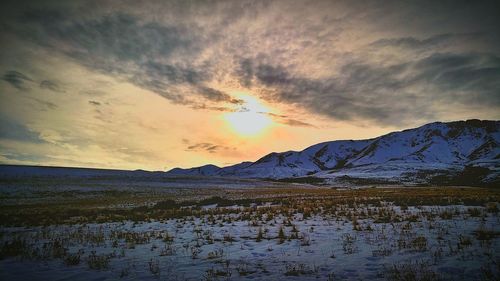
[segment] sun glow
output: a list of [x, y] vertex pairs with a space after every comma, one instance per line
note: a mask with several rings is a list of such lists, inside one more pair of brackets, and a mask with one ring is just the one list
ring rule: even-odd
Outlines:
[[241, 94], [237, 97], [244, 101], [244, 102], [237, 111], [225, 114], [224, 117], [225, 121], [230, 125], [231, 129], [239, 135], [247, 137], [259, 135], [272, 125], [273, 121], [268, 115], [269, 109], [254, 97], [245, 94]]

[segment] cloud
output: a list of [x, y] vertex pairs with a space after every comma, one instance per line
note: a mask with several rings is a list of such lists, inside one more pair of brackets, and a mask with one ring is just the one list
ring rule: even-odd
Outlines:
[[[4, 73], [2, 79], [10, 84], [14, 87], [20, 90], [25, 90], [31, 88], [26, 83], [34, 83], [35, 80], [22, 73], [17, 71], [12, 70]], [[64, 92], [56, 82], [49, 80], [42, 80], [38, 86], [42, 89], [47, 89], [56, 92]]]
[[[176, 104], [186, 105], [197, 110], [229, 111], [242, 101], [232, 96], [228, 88], [258, 94], [269, 102], [277, 102], [305, 109], [310, 113], [359, 124], [376, 123], [382, 126], [404, 126], [445, 118], [452, 107], [471, 116], [479, 107], [491, 112], [498, 108], [500, 37], [495, 27], [500, 23], [494, 12], [498, 4], [493, 2], [480, 3], [389, 2], [373, 2], [368, 5], [346, 2], [319, 1], [312, 3], [297, 1], [290, 5], [277, 1], [196, 3], [188, 2], [151, 3], [146, 5], [112, 4], [104, 2], [76, 2], [71, 5], [28, 5], [10, 14], [4, 25], [8, 32], [97, 72], [154, 92]], [[292, 126], [311, 126], [307, 121], [283, 117], [279, 122]], [[19, 88], [26, 81], [21, 78], [8, 78], [13, 86]], [[55, 91], [58, 87], [48, 82], [41, 82], [40, 87]], [[412, 19], [412, 25], [405, 24], [408, 18]]]
[[102, 91], [103, 90], [89, 89], [84, 89], [86, 90], [82, 90], [78, 93], [85, 95], [91, 96], [94, 97], [98, 97], [106, 95], [106, 92]]
[[[412, 122], [416, 117], [428, 119], [436, 118], [439, 111], [448, 106], [465, 106], [476, 105], [484, 107], [500, 107], [500, 57], [494, 55], [477, 53], [458, 54], [448, 53], [435, 53], [422, 59], [389, 65], [381, 65], [361, 60], [353, 61], [342, 66], [339, 74], [323, 79], [314, 79], [292, 74], [280, 65], [270, 65], [257, 62], [248, 63], [248, 60], [243, 60], [246, 65], [254, 65], [247, 73], [253, 73], [252, 79], [262, 87], [273, 89], [270, 91], [264, 91], [263, 98], [271, 101], [297, 105], [338, 120], [365, 120], [384, 125], [404, 125]], [[245, 77], [241, 84], [245, 84], [249, 77]], [[301, 124], [293, 121], [290, 124]]]
[[234, 112], [234, 109], [228, 107], [218, 106], [212, 106], [208, 105], [205, 103], [191, 103], [189, 107], [196, 110], [207, 110], [225, 112]]
[[254, 75], [253, 68], [252, 60], [251, 60], [247, 58], [246, 59], [242, 59], [240, 63], [239, 64], [239, 68], [236, 69], [236, 73], [239, 77], [240, 79], [240, 83], [245, 87], [250, 87], [252, 84], [252, 80]]
[[28, 127], [21, 122], [1, 112], [0, 113], [0, 139], [13, 140], [24, 142], [41, 143], [46, 142], [41, 139], [39, 134]]
[[9, 160], [13, 162], [13, 164], [34, 165], [36, 165], [40, 163], [47, 163], [47, 161], [51, 158], [41, 155], [35, 155], [28, 153], [8, 152], [8, 150], [3, 147], [1, 143], [0, 145], [0, 149], [1, 147], [2, 149], [0, 153], [0, 159], [3, 158], [6, 160]]
[[[257, 140], [246, 139], [234, 144], [217, 125], [218, 112], [193, 114], [189, 109], [228, 112], [246, 110], [238, 97], [247, 94], [263, 99], [270, 112], [286, 112], [282, 115], [267, 114], [277, 123], [295, 128], [336, 127], [338, 135], [329, 130], [307, 130], [312, 133], [296, 139], [296, 145], [305, 145], [317, 138], [364, 137], [384, 131], [384, 126], [403, 128], [432, 121], [470, 118], [493, 119], [500, 118], [499, 70], [500, 44], [498, 1], [322, 1], [243, 0], [239, 1], [173, 1], [122, 2], [102, 0], [75, 1], [7, 1], [0, 10], [1, 80], [6, 102], [0, 104], [16, 122], [2, 119], [0, 125], [3, 144], [45, 141], [57, 142], [40, 145], [22, 144], [2, 147], [2, 154], [21, 159], [22, 155], [13, 152], [29, 152], [41, 163], [71, 164], [97, 161], [97, 166], [137, 166], [146, 163], [160, 167], [166, 163], [189, 165], [204, 155], [220, 163], [226, 158], [236, 163], [269, 149], [285, 150], [290, 144], [272, 137], [291, 128], [282, 126], [262, 136], [265, 148]], [[158, 108], [165, 103], [155, 103], [151, 112], [146, 112], [154, 100], [146, 93], [138, 106], [132, 106], [140, 98], [133, 96], [152, 91], [169, 101], [168, 111]], [[350, 129], [357, 125], [370, 125], [370, 130], [355, 133]], [[195, 135], [187, 124], [206, 124]], [[191, 137], [175, 144], [180, 135]], [[182, 148], [175, 151], [164, 150], [177, 145]], [[189, 115], [179, 118], [179, 111]], [[147, 90], [134, 92], [135, 87]], [[131, 138], [119, 138], [127, 133]], [[48, 160], [42, 156], [56, 156]]]
[[55, 92], [59, 93], [63, 93], [64, 92], [59, 85], [59, 84], [54, 81], [48, 80], [44, 80], [40, 82], [39, 87], [42, 89], [46, 89]]
[[[236, 149], [225, 146], [215, 144], [206, 142], [200, 142], [202, 143], [189, 144], [186, 148], [185, 150], [188, 151], [201, 152], [216, 153], [225, 150], [234, 150]], [[185, 142], [183, 138], [183, 143], [187, 144], [190, 142]]]
[[[170, 100], [175, 103], [188, 105], [198, 103], [197, 99], [203, 99], [209, 102], [237, 104], [243, 102], [221, 91], [205, 85], [213, 79], [211, 66], [206, 62], [198, 64], [193, 61], [201, 50], [201, 44], [198, 40], [198, 34], [203, 32], [201, 27], [176, 25], [141, 19], [131, 14], [116, 12], [93, 18], [74, 19], [63, 13], [49, 9], [31, 9], [22, 14], [21, 19], [27, 23], [25, 28], [20, 32], [55, 52], [59, 52], [90, 69], [125, 80], [137, 86], [154, 92]], [[41, 87], [56, 90], [56, 85], [49, 81], [44, 83]], [[188, 61], [174, 62], [177, 56], [190, 57]]]
[[50, 110], [54, 110], [58, 108], [58, 107], [55, 103], [47, 101], [34, 97], [26, 97], [29, 99], [33, 101], [38, 105], [40, 110], [43, 111]]
[[317, 127], [309, 123], [294, 119], [285, 119], [284, 122], [284, 124], [295, 127], [311, 127], [315, 128]]
[[417, 73], [408, 83], [428, 83], [435, 86], [445, 94], [438, 95], [434, 98], [448, 102], [458, 102], [462, 104], [477, 104], [485, 106], [500, 107], [500, 57], [494, 55], [480, 54], [435, 54], [415, 63], [414, 67]]
[[243, 100], [239, 99], [232, 98], [231, 96], [226, 93], [223, 92], [212, 88], [206, 87], [200, 87], [199, 89], [202, 96], [203, 96], [208, 100], [218, 102], [223, 102], [221, 101], [228, 102], [234, 104], [243, 104], [244, 102]]
[[468, 42], [468, 41], [481, 39], [485, 35], [477, 32], [475, 33], [460, 33], [456, 34], [452, 33], [440, 34], [432, 36], [427, 38], [421, 39], [409, 36], [410, 37], [388, 38], [383, 38], [369, 44], [369, 46], [375, 49], [380, 48], [396, 47], [399, 48], [410, 49], [414, 51], [426, 50], [430, 50], [449, 46], [453, 44], [460, 44]]
[[314, 125], [306, 122], [291, 118], [285, 115], [281, 115], [268, 112], [259, 112], [259, 113], [268, 115], [275, 119], [278, 123], [280, 123], [294, 127], [307, 127], [318, 128]]
[[26, 86], [26, 82], [33, 82], [33, 80], [29, 77], [20, 72], [12, 70], [5, 72], [3, 76], [2, 75], [2, 79], [10, 84], [14, 87], [20, 90], [24, 90], [30, 87]]

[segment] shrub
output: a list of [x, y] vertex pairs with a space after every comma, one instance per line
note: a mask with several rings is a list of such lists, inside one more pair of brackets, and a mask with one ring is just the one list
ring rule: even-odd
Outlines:
[[151, 258], [149, 262], [148, 263], [150, 272], [156, 277], [158, 277], [160, 276], [161, 270], [159, 265], [159, 261], [160, 260]]
[[427, 250], [427, 238], [423, 236], [418, 236], [420, 237], [417, 237], [411, 241], [411, 246], [414, 250], [422, 252]]
[[90, 269], [94, 269], [99, 270], [106, 269], [109, 267], [110, 257], [107, 255], [97, 255], [95, 251], [92, 251], [87, 260], [87, 263]]
[[81, 260], [81, 253], [79, 250], [79, 252], [72, 254], [70, 253], [66, 255], [64, 259], [64, 263], [68, 266], [74, 266], [79, 264]]
[[163, 200], [165, 201], [160, 201], [155, 204], [154, 207], [156, 209], [161, 209], [165, 210], [170, 209], [174, 209], [179, 208], [179, 205], [173, 200]]
[[297, 276], [311, 274], [314, 272], [310, 267], [305, 264], [299, 263], [297, 264], [286, 264], [285, 267], [285, 276]]
[[261, 242], [263, 238], [263, 233], [262, 228], [259, 228], [259, 230], [257, 234], [256, 241], [257, 242]]
[[395, 264], [391, 267], [386, 270], [384, 276], [387, 280], [402, 281], [410, 281], [408, 280], [417, 281], [426, 281], [441, 280], [440, 276], [429, 268], [428, 264], [421, 262], [417, 262], [415, 263], [411, 263]]
[[278, 236], [279, 242], [280, 244], [284, 243], [284, 242], [286, 239], [287, 238], [284, 231], [284, 227], [282, 225], [279, 229]]

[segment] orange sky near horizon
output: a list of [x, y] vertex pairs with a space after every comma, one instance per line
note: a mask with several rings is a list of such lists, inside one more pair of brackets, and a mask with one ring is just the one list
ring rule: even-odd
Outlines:
[[[66, 82], [83, 91], [87, 90], [79, 77], [98, 80], [102, 85], [99, 91], [106, 91], [106, 96], [94, 98], [100, 105], [89, 103], [88, 96], [77, 93], [68, 92], [63, 100], [57, 95], [53, 93], [54, 103], [65, 103], [65, 108], [35, 111], [23, 116], [28, 127], [39, 134], [44, 143], [31, 145], [25, 142], [5, 142], [5, 145], [13, 150], [22, 150], [27, 154], [35, 154], [42, 151], [51, 157], [51, 161], [40, 163], [36, 161], [15, 161], [0, 158], [5, 163], [19, 164], [134, 169], [165, 170], [177, 167], [189, 167], [207, 164], [222, 166], [234, 164], [244, 161], [253, 161], [273, 151], [300, 150], [320, 142], [341, 139], [357, 139], [374, 137], [390, 131], [395, 128], [375, 128], [367, 126], [357, 126], [342, 122], [333, 122], [321, 116], [315, 116], [287, 106], [273, 105], [261, 100], [250, 93], [234, 92], [234, 97], [241, 98], [246, 102], [233, 108], [236, 112], [202, 111], [185, 106], [176, 105], [156, 94], [126, 83], [118, 83], [103, 75], [92, 73], [76, 65], [70, 66], [65, 65], [62, 69], [72, 69], [71, 76], [76, 81], [66, 80]], [[10, 106], [3, 108], [3, 112], [15, 114], [27, 108], [41, 106], [26, 95], [23, 99], [6, 94], [2, 99]], [[285, 114], [314, 126], [288, 126], [279, 118]], [[1, 85], [0, 88], [4, 94], [8, 85]], [[77, 144], [69, 144], [73, 139], [82, 142]], [[238, 112], [242, 107], [247, 108], [246, 112]], [[211, 144], [205, 146], [199, 144]]]

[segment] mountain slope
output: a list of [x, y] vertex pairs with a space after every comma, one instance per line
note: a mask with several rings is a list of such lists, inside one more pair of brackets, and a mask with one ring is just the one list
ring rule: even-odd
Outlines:
[[271, 153], [254, 162], [245, 162], [232, 166], [221, 168], [211, 165], [188, 169], [174, 169], [166, 173], [173, 175], [189, 175], [226, 176], [252, 178], [271, 178], [278, 179], [310, 176], [328, 179], [330, 181], [340, 181], [353, 178], [364, 179], [384, 179], [388, 181], [424, 183], [431, 181], [436, 177], [452, 178], [461, 175], [467, 167], [479, 167], [483, 169], [483, 174], [479, 181], [488, 182], [497, 182], [500, 174], [500, 121], [467, 120], [446, 123], [438, 122], [432, 123], [413, 129], [390, 133], [376, 138], [364, 140], [348, 140], [334, 141], [317, 144], [300, 151], [291, 151], [279, 153]]
[[210, 176], [215, 175], [216, 172], [220, 170], [220, 168], [219, 167], [214, 165], [209, 164], [203, 166], [187, 169], [175, 168], [167, 172], [169, 175], [182, 176], [190, 176], [188, 175], [195, 176]]

